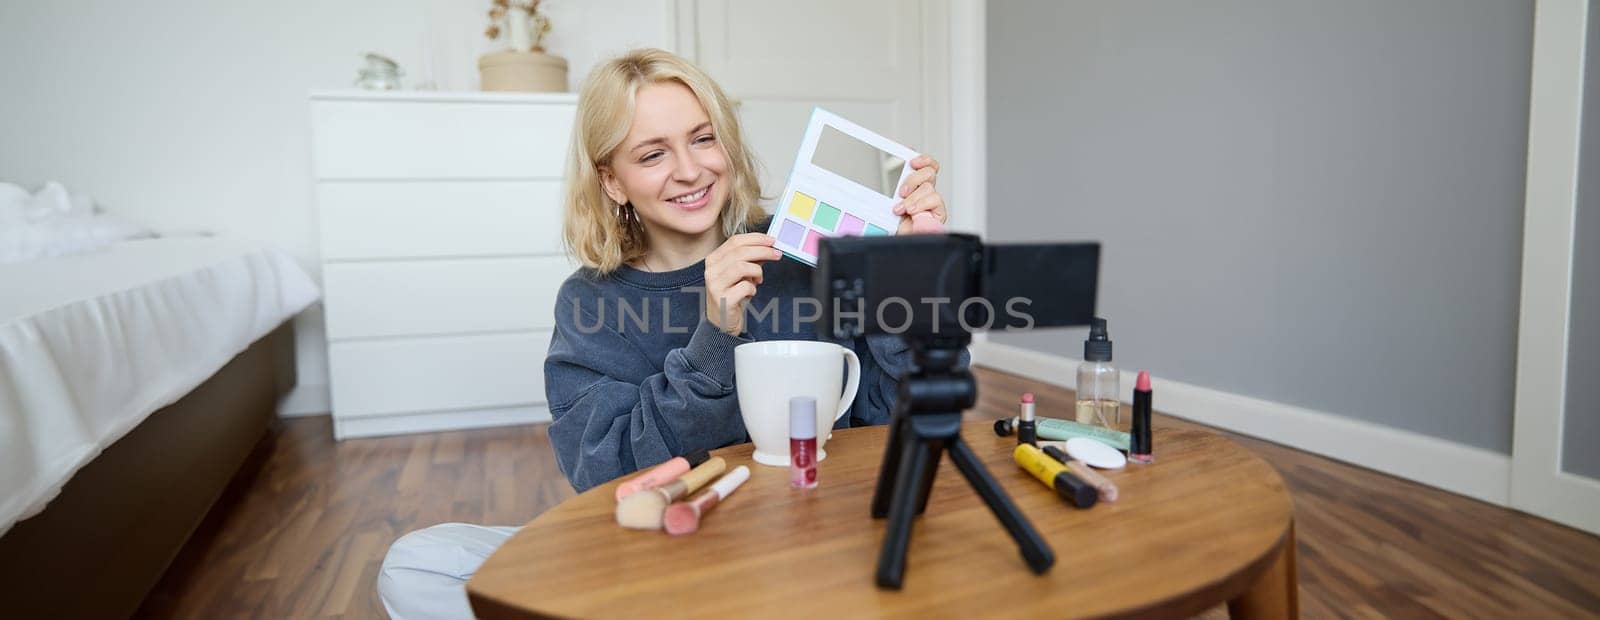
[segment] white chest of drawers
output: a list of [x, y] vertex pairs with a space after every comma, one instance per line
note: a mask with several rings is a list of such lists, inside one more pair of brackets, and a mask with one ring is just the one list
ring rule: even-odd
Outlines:
[[543, 388], [543, 362], [553, 324], [554, 297], [561, 282], [574, 269], [560, 243], [561, 187], [576, 101], [573, 94], [386, 93], [337, 91], [311, 93], [314, 181], [322, 253], [332, 412], [336, 438], [540, 422], [550, 419]]

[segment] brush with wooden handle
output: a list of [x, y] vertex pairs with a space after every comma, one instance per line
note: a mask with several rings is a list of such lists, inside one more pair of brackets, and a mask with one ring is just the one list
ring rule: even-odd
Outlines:
[[657, 488], [641, 490], [624, 497], [617, 505], [616, 518], [620, 526], [635, 529], [660, 530], [663, 524], [663, 516], [668, 505], [696, 490], [726, 471], [726, 461], [720, 457], [713, 457], [677, 479]]
[[705, 449], [691, 451], [685, 455], [672, 458], [617, 486], [615, 498], [618, 501], [642, 489], [656, 488], [677, 478], [709, 459], [709, 455]]

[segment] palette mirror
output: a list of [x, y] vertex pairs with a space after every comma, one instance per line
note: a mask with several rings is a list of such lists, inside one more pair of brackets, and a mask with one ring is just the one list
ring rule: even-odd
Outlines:
[[847, 134], [831, 126], [824, 125], [811, 160], [812, 164], [855, 182], [882, 195], [893, 198], [906, 161]]

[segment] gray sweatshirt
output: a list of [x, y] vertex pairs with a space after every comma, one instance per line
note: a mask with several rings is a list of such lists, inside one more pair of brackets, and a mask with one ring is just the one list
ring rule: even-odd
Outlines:
[[[699, 448], [710, 449], [749, 441], [739, 411], [735, 387], [734, 346], [760, 340], [817, 339], [818, 305], [810, 294], [812, 268], [789, 258], [763, 264], [764, 280], [750, 306], [763, 314], [745, 316], [745, 334], [729, 336], [702, 318], [704, 262], [671, 272], [651, 273], [624, 266], [606, 278], [585, 267], [562, 283], [555, 306], [556, 325], [545, 365], [545, 388], [553, 418], [548, 430], [561, 469], [578, 492]], [[911, 369], [911, 354], [899, 336], [870, 336], [851, 343], [861, 360], [861, 386], [849, 413], [834, 428], [888, 422], [900, 375]]]

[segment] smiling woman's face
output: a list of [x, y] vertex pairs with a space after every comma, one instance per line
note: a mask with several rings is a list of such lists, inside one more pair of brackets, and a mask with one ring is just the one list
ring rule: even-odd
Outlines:
[[714, 132], [707, 113], [690, 90], [680, 82], [668, 81], [641, 86], [636, 95], [634, 116], [628, 133], [601, 174], [605, 191], [613, 201], [632, 204], [653, 243], [693, 242], [720, 233], [716, 225], [728, 198], [727, 182], [728, 160]]

